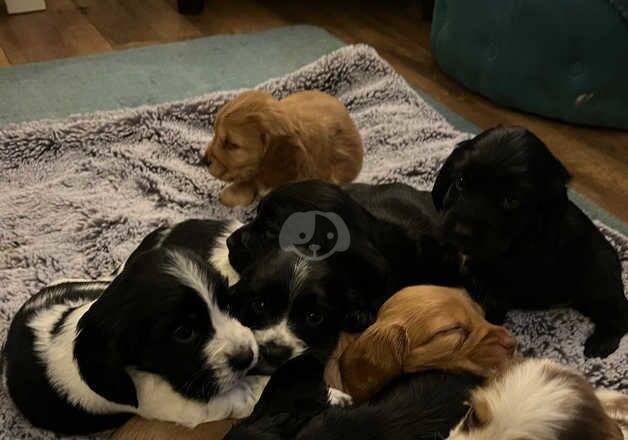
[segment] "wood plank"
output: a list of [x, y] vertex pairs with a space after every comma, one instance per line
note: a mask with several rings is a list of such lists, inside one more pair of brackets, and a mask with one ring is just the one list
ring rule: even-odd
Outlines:
[[148, 0], [136, 1], [114, 0], [74, 0], [75, 4], [87, 18], [115, 49], [121, 49], [165, 42], [183, 40], [198, 37], [202, 35], [185, 17], [180, 15], [172, 6], [163, 0]]
[[107, 42], [85, 18], [70, 0], [47, 0], [47, 10], [33, 13], [9, 16], [4, 12], [0, 13], [0, 40], [7, 57], [12, 64], [43, 61], [67, 57], [111, 51], [111, 47]]
[[[269, 10], [260, 2], [253, 0], [233, 0], [225, 1], [217, 0], [208, 2], [202, 15], [194, 16], [187, 16], [187, 19], [197, 27], [204, 35], [229, 34], [244, 32], [251, 32], [260, 31], [279, 26], [284, 26], [290, 23]], [[170, 5], [176, 5], [176, 0], [169, 0]]]
[[2, 48], [0, 46], [0, 67], [10, 66], [10, 63], [4, 52]]
[[147, 40], [152, 41], [159, 41], [160, 38], [157, 32], [149, 25], [137, 21], [133, 15], [124, 6], [121, 1], [115, 0], [73, 0], [82, 13], [111, 45], [113, 48], [118, 49], [120, 45]]

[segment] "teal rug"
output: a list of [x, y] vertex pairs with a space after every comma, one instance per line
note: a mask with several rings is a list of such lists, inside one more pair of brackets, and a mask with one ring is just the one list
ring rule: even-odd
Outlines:
[[[194, 97], [221, 90], [230, 90], [251, 87], [268, 79], [285, 75], [346, 44], [319, 27], [300, 25], [272, 29], [255, 33], [215, 36], [181, 42], [146, 47], [105, 54], [73, 58], [43, 63], [35, 63], [0, 69], [0, 127], [12, 123], [45, 119], [58, 119], [75, 114], [150, 105]], [[571, 198], [593, 217], [628, 235], [628, 226], [581, 195], [572, 191]], [[458, 130], [477, 133], [478, 128], [425, 95], [416, 91]]]

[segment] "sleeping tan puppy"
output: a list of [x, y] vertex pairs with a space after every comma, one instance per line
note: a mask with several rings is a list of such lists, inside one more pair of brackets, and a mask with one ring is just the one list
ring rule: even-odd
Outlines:
[[243, 93], [222, 107], [216, 117], [213, 140], [204, 153], [204, 161], [213, 177], [231, 183], [220, 193], [220, 201], [227, 206], [249, 205], [259, 193], [263, 195], [279, 185], [292, 181], [318, 179], [341, 185], [349, 183], [355, 179], [361, 170], [363, 155], [363, 149], [360, 134], [345, 107], [337, 98], [318, 91], [308, 91], [293, 94], [279, 101], [267, 92], [255, 90]]
[[412, 286], [399, 291], [385, 302], [379, 310], [376, 322], [346, 348], [340, 357], [339, 367], [343, 390], [352, 396], [355, 402], [363, 402], [400, 374], [432, 369], [459, 371], [468, 371], [487, 378], [496, 370], [502, 367], [512, 357], [516, 343], [512, 335], [503, 327], [492, 325], [484, 319], [483, 311], [464, 290], [437, 286]]
[[[473, 391], [469, 402], [470, 408], [467, 414], [449, 436], [450, 440], [620, 440], [624, 438], [617, 422], [609, 416], [588, 382], [580, 374], [551, 361], [539, 359], [527, 359], [508, 368], [500, 375], [492, 380], [488, 384]], [[621, 412], [622, 399], [615, 393], [613, 398], [607, 391], [609, 411], [616, 407]], [[622, 415], [615, 414], [619, 421]]]

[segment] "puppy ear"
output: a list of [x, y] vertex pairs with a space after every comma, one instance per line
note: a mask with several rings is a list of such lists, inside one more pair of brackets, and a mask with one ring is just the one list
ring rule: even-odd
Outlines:
[[374, 322], [379, 308], [384, 301], [390, 288], [390, 267], [388, 262], [378, 250], [367, 239], [359, 237], [351, 236], [351, 244], [347, 251], [338, 253], [339, 262], [344, 271], [346, 291], [346, 311], [342, 324], [342, 329], [350, 333], [361, 332]]
[[260, 128], [261, 136], [265, 150], [260, 169], [265, 184], [274, 187], [301, 176], [309, 176], [311, 167], [307, 150], [301, 141], [288, 115], [279, 108], [276, 102], [271, 102], [265, 111], [256, 113], [255, 117]]
[[78, 363], [80, 374], [83, 379], [94, 392], [113, 402], [138, 407], [138, 402], [134, 383], [124, 369], [124, 354], [121, 350], [113, 335], [107, 334], [91, 322], [87, 315], [81, 319], [79, 325], [80, 331], [76, 339], [74, 350], [74, 356]]
[[445, 161], [440, 170], [436, 178], [431, 194], [434, 205], [439, 212], [443, 209], [444, 201], [447, 194], [452, 183], [453, 178], [454, 166], [457, 161], [464, 156], [465, 152], [470, 150], [473, 146], [473, 139], [469, 139], [458, 144]]
[[401, 375], [403, 371], [403, 365], [409, 346], [409, 339], [406, 329], [398, 324], [383, 326], [376, 323], [370, 327], [352, 344], [344, 352], [339, 361], [341, 379], [346, 391], [358, 402], [365, 401], [393, 379]]

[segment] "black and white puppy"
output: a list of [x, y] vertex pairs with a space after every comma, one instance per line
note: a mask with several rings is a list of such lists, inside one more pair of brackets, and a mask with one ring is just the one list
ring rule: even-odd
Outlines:
[[[84, 434], [118, 426], [131, 414], [193, 426], [206, 421], [249, 415], [268, 378], [246, 375], [258, 359], [258, 347], [252, 332], [217, 306], [217, 297], [227, 293], [228, 280], [196, 252], [155, 242], [144, 251], [135, 253], [112, 282], [66, 282], [45, 288], [26, 302], [13, 318], [3, 352], [3, 371], [8, 393], [22, 413], [37, 427], [68, 434]], [[161, 231], [158, 235], [167, 240], [169, 231]]]
[[270, 252], [261, 260], [243, 271], [239, 282], [232, 287], [228, 306], [230, 313], [244, 325], [252, 329], [259, 348], [259, 359], [254, 371], [264, 374], [272, 374], [274, 370], [292, 358], [308, 350], [327, 356], [334, 350], [341, 332], [354, 325], [354, 310], [362, 307], [360, 295], [352, 295], [347, 274], [330, 266], [329, 260], [314, 261], [305, 259], [292, 252], [276, 250]]
[[605, 357], [617, 349], [620, 339], [628, 329], [628, 302], [623, 291], [620, 262], [616, 252], [586, 215], [568, 199], [566, 187], [571, 176], [541, 140], [524, 127], [499, 127], [487, 130], [474, 138], [460, 143], [446, 161], [438, 174], [432, 193], [435, 205], [444, 215], [444, 234], [459, 250], [462, 257], [467, 289], [485, 308], [488, 320], [500, 324], [510, 308], [540, 308], [568, 304], [590, 318], [595, 325], [595, 331], [585, 343], [584, 355]]
[[251, 416], [231, 431], [224, 440], [308, 440], [312, 439], [341, 440], [429, 440], [444, 438], [464, 415], [466, 410], [464, 402], [470, 390], [480, 384], [480, 378], [467, 374], [453, 374], [436, 371], [430, 371], [401, 377], [382, 390], [369, 402], [359, 407], [331, 407], [325, 399], [328, 392], [323, 377], [324, 363], [318, 359], [305, 355], [292, 360], [279, 369], [273, 376]]
[[[435, 212], [425, 194], [401, 184], [382, 185], [351, 184], [346, 191], [335, 185], [319, 181], [304, 181], [284, 185], [274, 190], [261, 200], [254, 219], [231, 235], [227, 241], [230, 262], [237, 271], [263, 258], [270, 251], [280, 248], [293, 251], [305, 258], [312, 259], [312, 252], [323, 252], [330, 266], [344, 272], [352, 290], [363, 297], [366, 308], [355, 312], [364, 319], [356, 319], [354, 331], [360, 331], [371, 324], [380, 305], [392, 294], [404, 286], [425, 283], [449, 284], [455, 276], [450, 264], [446, 264], [434, 232]], [[318, 237], [335, 241], [331, 244], [315, 242]], [[329, 231], [330, 224], [342, 223], [335, 231]], [[329, 255], [327, 249], [338, 250]], [[291, 246], [286, 246], [286, 236]]]

